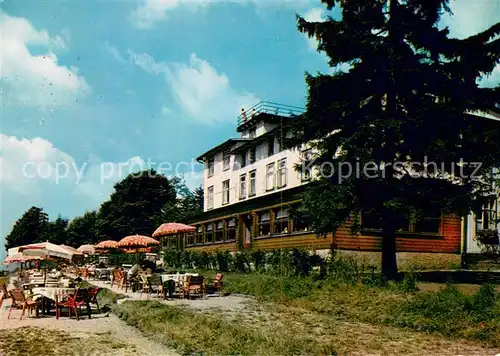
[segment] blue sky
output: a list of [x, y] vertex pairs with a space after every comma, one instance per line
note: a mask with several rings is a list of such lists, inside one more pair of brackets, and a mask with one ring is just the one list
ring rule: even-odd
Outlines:
[[[178, 162], [190, 163], [202, 152], [235, 134], [234, 129], [240, 108], [265, 100], [300, 106], [304, 106], [306, 91], [304, 72], [327, 71], [326, 58], [314, 50], [314, 42], [296, 31], [295, 12], [319, 22], [327, 13], [320, 1], [306, 0], [263, 1], [259, 0], [208, 1], [46, 1], [4, 0], [0, 14], [2, 30], [2, 89], [0, 177], [1, 184], [0, 197], [2, 205], [0, 233], [5, 236], [19, 216], [32, 205], [43, 207], [53, 220], [58, 214], [71, 218], [98, 207], [109, 195], [115, 182], [149, 161], [153, 167], [163, 161], [166, 175], [173, 173]], [[443, 19], [442, 24], [450, 26], [453, 36], [462, 37], [483, 29], [500, 20], [500, 4], [494, 1], [471, 2], [455, 1], [451, 5], [456, 17]], [[201, 174], [185, 174], [191, 188], [201, 183]], [[191, 168], [186, 164], [179, 168], [179, 172], [199, 171], [199, 167]], [[486, 82], [498, 84], [499, 68]], [[58, 167], [62, 176], [66, 166], [70, 168], [66, 176], [57, 179], [54, 171]]]

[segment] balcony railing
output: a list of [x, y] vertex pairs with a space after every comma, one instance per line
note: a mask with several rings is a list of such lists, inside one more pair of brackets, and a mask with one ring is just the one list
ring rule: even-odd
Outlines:
[[294, 117], [300, 115], [304, 113], [304, 109], [299, 107], [294, 106], [275, 103], [266, 101], [262, 101], [248, 109], [247, 110], [243, 109], [241, 113], [238, 117], [238, 126], [239, 126], [249, 121], [255, 116], [259, 114], [264, 113], [272, 115], [277, 115], [287, 117]]

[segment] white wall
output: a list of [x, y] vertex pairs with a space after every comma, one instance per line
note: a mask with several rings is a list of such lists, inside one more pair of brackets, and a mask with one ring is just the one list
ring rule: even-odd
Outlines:
[[[246, 200], [264, 196], [280, 191], [296, 187], [302, 184], [301, 180], [300, 173], [295, 170], [295, 165], [300, 162], [300, 150], [289, 150], [277, 152], [279, 147], [277, 140], [275, 140], [275, 154], [267, 158], [267, 142], [262, 143], [256, 147], [256, 162], [240, 168], [235, 156], [231, 156], [231, 161], [230, 170], [223, 171], [223, 152], [217, 153], [214, 158], [214, 175], [208, 178], [208, 172], [207, 165], [205, 165], [204, 187], [205, 191], [204, 210], [208, 211], [208, 188], [214, 186], [214, 204], [211, 210], [241, 202]], [[278, 175], [277, 162], [286, 157], [286, 186], [281, 188], [276, 188], [266, 192], [266, 168], [267, 164], [275, 162], [275, 177]], [[223, 190], [223, 181], [230, 179], [230, 199], [229, 204], [222, 204]], [[248, 173], [256, 169], [256, 195], [251, 197], [248, 196], [250, 185], [250, 178]], [[240, 199], [240, 176], [246, 173], [246, 189], [247, 193], [245, 199]]]

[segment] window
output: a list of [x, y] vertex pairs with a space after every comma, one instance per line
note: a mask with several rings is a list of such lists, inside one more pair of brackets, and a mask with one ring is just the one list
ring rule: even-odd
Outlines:
[[496, 229], [497, 221], [497, 215], [496, 202], [493, 201], [485, 205], [482, 210], [481, 214], [476, 216], [476, 231], [488, 229]]
[[240, 168], [242, 168], [246, 166], [247, 164], [247, 157], [246, 153], [242, 153], [244, 154], [240, 154], [239, 158], [240, 164]]
[[274, 177], [275, 179], [274, 172], [275, 163], [271, 163], [267, 165], [266, 170], [266, 189], [267, 191], [275, 189], [274, 188]]
[[213, 209], [214, 205], [214, 188], [215, 187], [212, 186], [208, 187], [207, 198], [207, 209]]
[[267, 236], [271, 234], [270, 211], [265, 211], [267, 212], [262, 212], [258, 214], [258, 236]]
[[230, 201], [230, 180], [226, 180], [224, 181], [223, 182], [223, 189], [222, 204], [228, 204]]
[[[362, 213], [362, 219], [361, 221], [362, 229], [375, 230], [381, 230], [383, 226], [382, 223], [382, 215], [378, 213], [374, 212], [368, 213]], [[407, 232], [411, 231], [410, 228], [410, 223], [408, 219], [401, 217], [395, 217], [396, 221], [396, 231], [401, 232]]]
[[215, 241], [218, 242], [223, 241], [224, 239], [224, 221], [218, 221], [216, 224], [215, 237]]
[[206, 240], [205, 238], [206, 243], [212, 243], [214, 241], [213, 238], [213, 223], [209, 223], [207, 224], [206, 225]]
[[249, 130], [249, 138], [255, 138], [256, 136], [256, 128], [253, 128]]
[[214, 175], [214, 158], [209, 158], [207, 164], [208, 173], [208, 177], [210, 177]]
[[256, 170], [254, 170], [249, 172], [249, 181], [250, 179], [249, 188], [249, 196], [253, 196], [256, 195]]
[[301, 176], [301, 180], [304, 181], [310, 180], [312, 175], [312, 169], [310, 165], [312, 161], [312, 152], [311, 148], [306, 150], [302, 151], [302, 159]]
[[227, 232], [226, 241], [235, 241], [236, 239], [236, 222], [235, 218], [231, 218], [227, 220]]
[[274, 153], [274, 137], [268, 140], [268, 156], [270, 156], [274, 155], [275, 151]]
[[230, 151], [227, 151], [223, 153], [223, 169], [224, 171], [229, 169], [230, 167], [230, 162], [231, 156], [229, 152]]
[[293, 232], [298, 233], [310, 231], [311, 229], [310, 219], [304, 214], [299, 214], [297, 213], [293, 218]]
[[246, 174], [244, 174], [240, 176], [240, 199], [245, 199], [246, 197]]
[[186, 241], [187, 246], [189, 246], [194, 245], [196, 240], [195, 239], [195, 233], [188, 233], [187, 236], [187, 243]]
[[287, 234], [288, 232], [288, 211], [284, 209], [280, 209], [275, 212], [274, 227], [274, 231], [273, 229], [274, 234]]
[[256, 160], [256, 150], [255, 148], [251, 148], [248, 152], [248, 158], [249, 156], [248, 162], [249, 164], [253, 164]]
[[277, 187], [280, 188], [286, 186], [287, 182], [287, 175], [286, 162], [286, 158], [279, 160], [278, 162]]
[[426, 217], [419, 220], [414, 223], [414, 232], [438, 233], [440, 232], [441, 218], [439, 217]]
[[204, 242], [203, 239], [203, 232], [201, 224], [197, 229], [195, 235], [195, 243], [198, 244], [202, 244]]

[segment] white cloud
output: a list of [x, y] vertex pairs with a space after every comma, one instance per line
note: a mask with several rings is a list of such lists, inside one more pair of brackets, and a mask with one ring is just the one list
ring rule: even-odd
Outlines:
[[259, 14], [265, 15], [270, 7], [286, 7], [298, 9], [311, 4], [314, 0], [229, 0], [143, 0], [139, 6], [132, 11], [129, 18], [134, 26], [141, 29], [152, 29], [157, 23], [167, 20], [169, 12], [183, 6], [193, 10], [219, 3], [232, 3], [242, 5], [253, 5]]
[[156, 62], [153, 57], [145, 53], [139, 54], [133, 52], [133, 51], [129, 50], [128, 53], [131, 61], [145, 71], [154, 74], [164, 73], [168, 70], [168, 66], [161, 62]]
[[478, 86], [483, 87], [490, 87], [490, 88], [499, 86], [500, 84], [500, 65], [497, 65], [489, 76], [485, 76], [479, 81], [480, 85]]
[[[322, 22], [326, 21], [326, 12], [325, 8], [313, 8], [309, 10], [308, 10], [303, 17], [306, 21], [311, 22]], [[306, 35], [308, 34], [304, 34], [305, 37], [307, 41], [308, 47], [311, 51], [317, 51], [318, 43], [317, 39], [313, 37], [311, 38]]]
[[[188, 63], [171, 63], [157, 62], [150, 56], [146, 54], [137, 54], [130, 52], [131, 60], [142, 69], [153, 74], [163, 73], [171, 89], [174, 99], [185, 114], [194, 120], [207, 124], [234, 121], [242, 108], [251, 106], [261, 100], [253, 94], [239, 91], [231, 87], [229, 77], [224, 73], [220, 73], [206, 61], [197, 57], [195, 53], [191, 55]], [[163, 113], [171, 111], [162, 109]]]
[[159, 22], [164, 21], [168, 16], [168, 12], [182, 5], [186, 5], [190, 6], [194, 9], [208, 5], [215, 2], [210, 0], [145, 0], [131, 13], [130, 18], [131, 21], [134, 26], [141, 29], [150, 29], [155, 26]]
[[[15, 221], [28, 209], [32, 206], [42, 206], [52, 220], [59, 213], [71, 218], [83, 213], [87, 210], [98, 208], [101, 203], [107, 199], [112, 192], [115, 184], [129, 174], [137, 172], [145, 168], [144, 160], [139, 157], [133, 157], [123, 162], [103, 162], [96, 157], [91, 157], [85, 162], [78, 163], [71, 155], [57, 148], [49, 141], [39, 137], [31, 139], [17, 137], [0, 134], [0, 201], [2, 205], [2, 215], [0, 221], [0, 232], [2, 236], [7, 235]], [[0, 247], [0, 260], [3, 251]]]
[[450, 8], [454, 15], [445, 14], [441, 19], [440, 26], [443, 27], [448, 26], [450, 31], [450, 37], [464, 38], [486, 29], [499, 21], [500, 7], [500, 2], [496, 1], [477, 1], [455, 0], [450, 2]]
[[41, 181], [45, 181], [55, 183], [57, 173], [62, 171], [62, 165], [73, 166], [74, 162], [73, 158], [67, 154], [55, 148], [52, 143], [44, 139], [38, 137], [31, 140], [0, 134], [0, 139], [2, 143], [0, 150], [1, 156], [1, 172], [0, 179], [3, 189], [11, 189], [25, 195], [35, 194], [39, 192], [39, 185]]
[[[448, 27], [450, 31], [450, 36], [457, 38], [465, 38], [485, 30], [498, 22], [500, 18], [500, 1], [480, 1], [474, 2], [462, 0], [460, 1], [455, 0], [450, 3], [450, 8], [454, 15], [445, 14], [440, 21], [440, 27]], [[492, 87], [500, 85], [500, 65], [497, 65], [492, 73], [488, 76], [484, 76], [479, 82], [481, 87]]]
[[[47, 31], [35, 29], [29, 21], [23, 18], [10, 16], [0, 11], [0, 22], [2, 30], [0, 60], [2, 67], [3, 82], [5, 86], [4, 105], [23, 105], [35, 107], [43, 110], [53, 107], [72, 105], [78, 97], [88, 94], [90, 89], [83, 76], [79, 75], [77, 68], [59, 65], [55, 52], [66, 49], [66, 44], [62, 38], [58, 36], [51, 37]], [[33, 55], [27, 47], [35, 45], [47, 52], [39, 55]]]
[[180, 106], [191, 118], [199, 120], [206, 123], [224, 122], [234, 120], [239, 113], [241, 108], [251, 106], [260, 101], [254, 94], [239, 92], [231, 88], [228, 76], [224, 73], [220, 73], [206, 61], [198, 58], [196, 54], [192, 54], [188, 64], [184, 63], [175, 63], [169, 66], [167, 73], [167, 78], [177, 102]]
[[115, 59], [120, 62], [124, 63], [127, 62], [125, 58], [122, 56], [117, 48], [111, 45], [106, 41], [105, 44], [106, 51]]

